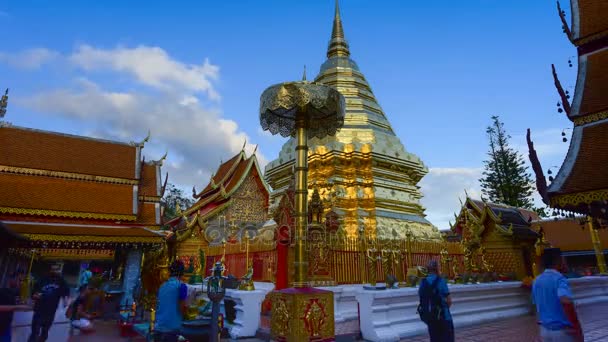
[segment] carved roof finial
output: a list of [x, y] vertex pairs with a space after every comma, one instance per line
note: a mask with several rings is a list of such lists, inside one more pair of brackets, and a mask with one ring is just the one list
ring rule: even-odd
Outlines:
[[528, 147], [529, 157], [535, 176], [536, 180], [536, 186], [539, 193], [543, 202], [548, 205], [549, 203], [549, 199], [547, 193], [547, 182], [542, 169], [539, 159], [535, 150], [534, 145], [531, 139], [531, 133], [529, 127], [527, 130], [526, 139]]
[[158, 163], [162, 166], [168, 155], [168, 150], [166, 150], [165, 154], [159, 159]]
[[247, 141], [245, 137], [244, 143], [241, 150], [243, 153], [247, 144]]
[[552, 74], [554, 79], [554, 83], [557, 90], [560, 96], [563, 108], [567, 115], [570, 116], [571, 108], [571, 106], [569, 102], [568, 97], [563, 88], [558, 78], [554, 64], [552, 64]]
[[0, 100], [0, 118], [3, 118], [5, 115], [7, 110], [8, 100], [8, 94], [9, 90], [8, 87], [5, 91], [5, 93]]
[[557, 1], [557, 7], [559, 16], [562, 23], [563, 32], [565, 33], [570, 41], [573, 42], [572, 32], [571, 31], [567, 23], [565, 16], [565, 11], [562, 10], [559, 1]]

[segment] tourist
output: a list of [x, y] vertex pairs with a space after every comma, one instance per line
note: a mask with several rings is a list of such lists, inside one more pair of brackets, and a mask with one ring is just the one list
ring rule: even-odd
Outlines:
[[82, 272], [80, 276], [80, 284], [78, 285], [82, 286], [80, 287], [88, 285], [93, 274], [92, 273], [89, 266], [87, 266]]
[[170, 267], [170, 278], [160, 286], [157, 298], [157, 304], [156, 319], [154, 327], [156, 335], [154, 340], [165, 342], [170, 342], [177, 341], [182, 323], [183, 317], [186, 312], [187, 308], [185, 301], [187, 297], [187, 286], [179, 279], [183, 276], [184, 270], [184, 264], [180, 261], [174, 261]]
[[37, 342], [46, 341], [48, 337], [48, 332], [52, 325], [55, 317], [55, 314], [61, 298], [63, 298], [63, 304], [65, 308], [68, 303], [69, 289], [61, 275], [60, 267], [57, 265], [52, 265], [48, 276], [42, 278], [35, 284], [32, 298], [35, 300], [33, 317], [31, 326], [32, 332], [28, 340], [30, 342]]
[[438, 270], [438, 265], [436, 261], [432, 260], [427, 264], [427, 276], [421, 281], [419, 289], [420, 304], [418, 310], [422, 320], [427, 324], [431, 342], [454, 342], [454, 330], [452, 318], [450, 313], [451, 299], [446, 280], [439, 275]]
[[66, 317], [70, 319], [72, 327], [76, 328], [83, 332], [88, 333], [94, 331], [93, 325], [90, 321], [96, 316], [92, 314], [88, 314], [85, 310], [86, 301], [88, 300], [90, 293], [91, 288], [87, 285], [84, 285], [79, 288], [79, 294], [77, 298], [70, 305], [66, 313]]
[[567, 279], [558, 271], [562, 265], [561, 251], [557, 248], [544, 249], [543, 260], [545, 269], [543, 273], [537, 277], [533, 284], [532, 291], [532, 296], [537, 309], [537, 316], [540, 327], [540, 335], [544, 341], [582, 341], [584, 340], [581, 326], [578, 319], [572, 298], [572, 294], [569, 287]]
[[24, 305], [16, 305], [16, 301], [17, 293], [15, 289], [7, 288], [2, 288], [0, 291], [0, 342], [11, 342], [11, 336], [13, 313], [15, 311], [24, 311], [32, 309], [28, 306]]

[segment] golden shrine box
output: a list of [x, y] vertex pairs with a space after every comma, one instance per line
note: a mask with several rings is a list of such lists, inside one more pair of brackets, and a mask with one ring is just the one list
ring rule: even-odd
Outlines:
[[274, 291], [271, 295], [272, 300], [271, 325], [271, 332], [273, 340], [278, 341], [334, 341], [335, 339], [333, 292], [314, 288], [290, 288], [282, 290]]

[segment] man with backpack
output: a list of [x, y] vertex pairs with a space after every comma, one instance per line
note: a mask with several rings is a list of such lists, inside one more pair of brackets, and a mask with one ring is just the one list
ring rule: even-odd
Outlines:
[[420, 303], [418, 307], [418, 312], [423, 322], [427, 325], [431, 342], [454, 342], [454, 330], [452, 318], [449, 309], [451, 305], [451, 299], [446, 280], [441, 277], [438, 273], [438, 263], [432, 259], [427, 266], [427, 275], [420, 283], [419, 291]]
[[179, 334], [182, 327], [182, 321], [187, 309], [185, 301], [187, 297], [187, 286], [180, 280], [184, 273], [184, 265], [180, 260], [175, 260], [170, 267], [170, 278], [160, 286], [157, 297], [157, 302], [156, 319], [154, 329], [154, 341], [165, 342], [175, 342], [179, 341]]

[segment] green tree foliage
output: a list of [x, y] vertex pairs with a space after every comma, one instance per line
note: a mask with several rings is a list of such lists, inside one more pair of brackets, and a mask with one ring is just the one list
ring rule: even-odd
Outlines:
[[163, 221], [171, 219], [177, 216], [176, 210], [177, 204], [183, 211], [190, 207], [194, 204], [194, 200], [187, 196], [182, 189], [176, 187], [174, 184], [168, 183], [165, 190], [165, 193], [161, 201], [163, 208], [164, 206]]
[[536, 211], [540, 216], [544, 216], [544, 208], [534, 208], [532, 194], [535, 188], [533, 181], [524, 160], [523, 156], [511, 147], [509, 145], [510, 136], [505, 131], [503, 122], [501, 122], [498, 116], [492, 116], [492, 124], [487, 127], [486, 132], [488, 136], [489, 142], [488, 160], [484, 161], [484, 170], [480, 180], [483, 195], [493, 202]]

